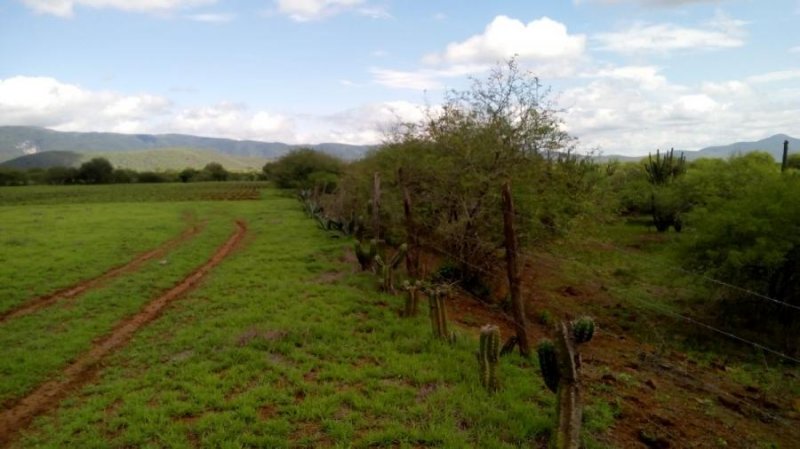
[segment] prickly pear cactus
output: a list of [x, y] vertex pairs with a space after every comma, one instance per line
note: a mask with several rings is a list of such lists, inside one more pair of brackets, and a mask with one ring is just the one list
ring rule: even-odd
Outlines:
[[579, 344], [588, 342], [592, 339], [595, 329], [595, 324], [593, 319], [589, 317], [582, 317], [572, 322], [572, 331], [575, 342]]
[[555, 345], [550, 339], [542, 339], [537, 346], [537, 350], [541, 374], [546, 386], [554, 393], [557, 391], [560, 377]]

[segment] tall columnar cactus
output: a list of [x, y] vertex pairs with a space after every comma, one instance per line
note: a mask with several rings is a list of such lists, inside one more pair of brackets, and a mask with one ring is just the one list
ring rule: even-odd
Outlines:
[[481, 328], [479, 351], [477, 355], [479, 364], [481, 383], [489, 392], [496, 392], [499, 388], [498, 370], [500, 337], [500, 331], [498, 327], [494, 325], [486, 325]]
[[434, 337], [452, 343], [455, 339], [455, 335], [450, 333], [448, 329], [447, 319], [446, 300], [450, 293], [449, 289], [445, 286], [437, 286], [423, 289], [429, 300], [430, 318]]
[[365, 271], [371, 269], [377, 253], [377, 243], [374, 239], [365, 245], [361, 241], [357, 241], [354, 246], [354, 250], [362, 271]]
[[402, 313], [402, 317], [412, 317], [417, 315], [418, 309], [418, 299], [422, 284], [419, 280], [412, 282], [404, 281], [403, 288], [407, 293], [405, 307]]
[[542, 377], [548, 389], [555, 393], [558, 387], [559, 379], [560, 378], [555, 346], [551, 340], [547, 339], [543, 339], [538, 343], [537, 351], [540, 369]]
[[547, 340], [542, 340], [538, 347], [539, 362], [542, 376], [548, 388], [557, 395], [557, 406], [558, 426], [551, 442], [551, 447], [558, 449], [580, 449], [580, 432], [582, 417], [580, 390], [580, 355], [577, 350], [578, 346], [591, 340], [595, 330], [595, 322], [589, 317], [583, 317], [568, 323], [562, 322], [559, 327], [557, 344]]
[[407, 244], [402, 244], [394, 254], [392, 257], [385, 261], [378, 255], [374, 256], [374, 261], [381, 270], [382, 277], [383, 281], [382, 286], [382, 290], [389, 293], [395, 293], [394, 282], [394, 271], [404, 259], [408, 247]]

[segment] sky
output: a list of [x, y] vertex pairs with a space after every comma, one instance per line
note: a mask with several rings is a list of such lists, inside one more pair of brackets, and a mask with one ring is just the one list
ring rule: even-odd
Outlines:
[[661, 147], [694, 150], [711, 145], [761, 139], [781, 132], [800, 138], [800, 0], [495, 0], [491, 1], [433, 0], [0, 0], [0, 125], [32, 125], [67, 131], [103, 131], [133, 133], [176, 133], [294, 143], [339, 142], [357, 144], [379, 144], [394, 122], [423, 120], [426, 108], [436, 108], [448, 89], [469, 89], [470, 78], [483, 78], [491, 68], [515, 55], [520, 66], [551, 88], [550, 98], [559, 110], [565, 130], [579, 139], [579, 148], [609, 154], [642, 155]]

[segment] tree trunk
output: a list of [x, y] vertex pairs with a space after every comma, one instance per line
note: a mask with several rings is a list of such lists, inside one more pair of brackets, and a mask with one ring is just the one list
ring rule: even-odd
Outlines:
[[375, 239], [380, 243], [380, 198], [381, 194], [380, 183], [380, 174], [375, 171], [373, 179], [373, 189], [372, 208], [373, 230], [373, 234]]
[[517, 339], [521, 355], [528, 357], [530, 353], [529, 342], [527, 332], [527, 321], [525, 315], [524, 304], [521, 295], [518, 255], [518, 242], [514, 227], [514, 207], [510, 187], [510, 182], [506, 182], [503, 186], [502, 194], [506, 257], [507, 272]]
[[403, 201], [404, 213], [408, 247], [406, 254], [406, 267], [408, 275], [411, 279], [416, 280], [420, 278], [419, 267], [419, 245], [416, 227], [413, 218], [412, 204], [409, 190], [403, 176], [402, 167], [398, 171], [398, 176], [402, 185], [403, 193]]

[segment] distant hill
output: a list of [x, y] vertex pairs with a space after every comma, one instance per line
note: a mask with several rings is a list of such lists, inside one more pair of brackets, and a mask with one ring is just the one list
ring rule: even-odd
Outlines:
[[84, 132], [61, 132], [37, 127], [15, 126], [0, 126], [0, 163], [24, 155], [50, 151], [65, 151], [81, 153], [92, 152], [114, 153], [135, 150], [174, 148], [185, 148], [210, 150], [229, 155], [274, 159], [297, 147], [311, 147], [347, 159], [356, 159], [372, 147], [367, 146], [327, 143], [312, 145], [293, 145], [277, 142], [264, 142], [205, 137], [177, 134], [152, 135], [148, 134], [131, 134]]
[[[783, 145], [784, 141], [789, 140], [789, 153], [791, 154], [800, 152], [800, 139], [789, 136], [785, 134], [777, 134], [757, 141], [743, 142], [738, 142], [726, 145], [714, 146], [707, 147], [696, 151], [683, 150], [675, 149], [676, 154], [683, 151], [687, 160], [694, 160], [702, 158], [725, 158], [739, 154], [743, 154], [754, 151], [762, 151], [770, 153], [776, 161], [782, 160]], [[630, 156], [610, 155], [597, 158], [599, 161], [618, 160], [623, 162], [632, 161], [637, 161], [646, 156]]]
[[79, 166], [85, 156], [78, 153], [67, 151], [48, 151], [50, 152], [35, 153], [22, 156], [0, 163], [0, 167], [14, 168], [22, 170], [36, 168], [47, 168], [57, 166], [70, 167]]
[[62, 151], [47, 151], [23, 156], [0, 163], [0, 167], [5, 167], [21, 169], [38, 168], [47, 168], [57, 166], [76, 167], [94, 157], [103, 157], [109, 160], [114, 167], [131, 169], [139, 171], [151, 171], [180, 170], [188, 167], [200, 169], [210, 162], [218, 162], [230, 171], [260, 171], [269, 160], [265, 158], [244, 156], [233, 156], [209, 150], [200, 150], [184, 148], [165, 148], [149, 150], [134, 150], [122, 152], [94, 152], [78, 153]]

